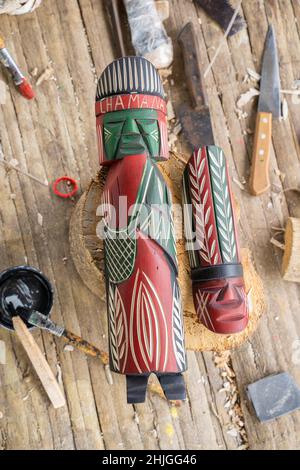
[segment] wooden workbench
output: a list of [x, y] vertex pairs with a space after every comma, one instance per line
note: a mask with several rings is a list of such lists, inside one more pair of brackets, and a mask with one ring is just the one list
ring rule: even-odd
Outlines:
[[[232, 431], [230, 417], [224, 404], [222, 369], [215, 366], [216, 358], [210, 353], [188, 353], [189, 369], [186, 375], [188, 401], [178, 408], [172, 407], [156, 393], [149, 393], [146, 404], [134, 406], [125, 404], [125, 378], [113, 375], [114, 385], [109, 385], [103, 366], [94, 359], [88, 359], [77, 351], [65, 351], [63, 343], [46, 333], [34, 333], [52, 368], [56, 372], [67, 398], [67, 407], [55, 411], [50, 405], [15, 335], [0, 330], [0, 338], [6, 345], [6, 365], [0, 365], [0, 449], [234, 449], [247, 447], [247, 440], [251, 449], [300, 449], [300, 411], [267, 425], [259, 424], [246, 398], [244, 386], [266, 375], [286, 370], [300, 383], [299, 345], [300, 333], [300, 285], [282, 282], [280, 275], [281, 251], [270, 243], [274, 227], [284, 227], [288, 215], [300, 217], [300, 198], [294, 193], [285, 189], [300, 187], [300, 136], [299, 99], [288, 95], [289, 113], [287, 120], [274, 124], [271, 170], [272, 190], [259, 198], [253, 198], [237, 184], [232, 184], [241, 208], [241, 243], [251, 249], [256, 269], [263, 280], [269, 307], [254, 336], [227, 360], [234, 372], [229, 379], [237, 385], [245, 426], [243, 445]], [[0, 15], [0, 26], [9, 48], [27, 74], [37, 69], [37, 77], [51, 65], [53, 79], [45, 80], [37, 89], [37, 99], [30, 103], [21, 97], [1, 70], [0, 79], [8, 83], [6, 103], [0, 107], [0, 149], [6, 160], [17, 159], [21, 169], [50, 182], [65, 174], [78, 178], [82, 193], [98, 169], [94, 109], [96, 77], [114, 57], [109, 29], [101, 0], [45, 0], [35, 13], [17, 18]], [[0, 271], [11, 265], [27, 263], [39, 267], [53, 282], [55, 289], [54, 319], [102, 348], [107, 350], [106, 306], [85, 287], [77, 273], [70, 256], [68, 236], [69, 224], [74, 202], [57, 199], [49, 189], [12, 170], [8, 174], [0, 164]], [[249, 28], [229, 39], [206, 81], [217, 144], [223, 147], [228, 159], [232, 178], [241, 181], [248, 178], [252, 143], [256, 104], [253, 100], [244, 109], [249, 115], [239, 119], [235, 110], [238, 97], [251, 86], [242, 82], [248, 68], [260, 71], [260, 61], [268, 22], [273, 22], [277, 32], [282, 89], [291, 89], [294, 80], [300, 78], [300, 2], [296, 0], [244, 0], [242, 9]], [[171, 16], [167, 23], [168, 32], [174, 38], [175, 54], [171, 86], [167, 88], [175, 107], [186, 97], [180, 52], [175, 40], [177, 32], [189, 19], [195, 23], [203, 65], [207, 66], [222, 36], [220, 29], [188, 0], [170, 0]], [[180, 158], [187, 159], [189, 153], [181, 135], [177, 146]], [[170, 161], [170, 172], [177, 166]]]

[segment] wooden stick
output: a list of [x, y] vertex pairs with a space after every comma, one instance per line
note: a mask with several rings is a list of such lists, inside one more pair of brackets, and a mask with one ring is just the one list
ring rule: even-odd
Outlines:
[[282, 262], [282, 275], [284, 280], [294, 282], [300, 282], [300, 219], [290, 217], [287, 222], [285, 234], [285, 250]]
[[0, 158], [0, 162], [2, 165], [14, 170], [30, 178], [40, 184], [47, 187], [49, 186], [48, 183], [42, 181], [36, 177], [21, 169]]
[[59, 408], [65, 405], [65, 398], [53, 373], [49, 365], [39, 347], [30, 332], [21, 318], [16, 316], [12, 318], [14, 329], [28, 356], [51, 402], [55, 408]]
[[240, 0], [239, 4], [238, 4], [231, 20], [219, 45], [212, 59], [204, 73], [204, 78], [206, 78], [209, 72], [213, 66], [215, 61], [217, 58], [228, 36], [237, 16], [239, 12], [240, 8], [242, 4], [242, 0]]

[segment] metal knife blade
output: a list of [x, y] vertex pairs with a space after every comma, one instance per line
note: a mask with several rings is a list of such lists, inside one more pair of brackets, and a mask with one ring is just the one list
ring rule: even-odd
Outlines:
[[279, 118], [281, 114], [280, 91], [280, 81], [278, 57], [274, 27], [270, 25], [267, 33], [263, 57], [261, 80], [260, 89], [260, 94], [258, 106], [258, 111], [272, 113], [274, 118]]
[[192, 101], [192, 105], [185, 103], [181, 105], [178, 112], [185, 136], [192, 147], [197, 148], [207, 145], [212, 145], [214, 141], [209, 108], [203, 79], [201, 69], [200, 59], [196, 39], [195, 31], [192, 23], [187, 23], [181, 31], [178, 37], [178, 41], [182, 48], [183, 54], [186, 79], [190, 95]]

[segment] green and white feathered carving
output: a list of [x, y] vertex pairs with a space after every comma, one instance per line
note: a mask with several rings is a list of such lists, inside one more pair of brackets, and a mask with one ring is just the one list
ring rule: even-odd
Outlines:
[[226, 161], [222, 149], [216, 146], [211, 146], [207, 148], [207, 152], [209, 160], [210, 174], [215, 211], [216, 222], [217, 224], [220, 249], [224, 263], [233, 263], [238, 261], [237, 256], [237, 252], [233, 214], [228, 184], [226, 174]]

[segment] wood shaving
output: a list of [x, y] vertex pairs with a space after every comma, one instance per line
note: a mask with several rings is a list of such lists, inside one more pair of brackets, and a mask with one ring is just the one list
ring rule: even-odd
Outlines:
[[107, 381], [109, 385], [113, 385], [114, 381], [113, 383], [113, 378], [111, 373], [109, 365], [108, 364], [104, 366], [105, 373]]
[[282, 102], [282, 118], [285, 122], [288, 118], [289, 112], [287, 100], [284, 98]]
[[300, 94], [300, 90], [290, 90], [282, 89], [280, 90], [282, 94], [295, 95], [299, 96]]
[[0, 363], [1, 365], [5, 365], [6, 363], [6, 346], [4, 341], [0, 340]]
[[0, 80], [0, 105], [5, 105], [6, 103], [6, 85], [4, 81], [2, 80]]
[[36, 388], [34, 387], [32, 387], [22, 399], [23, 401], [27, 401], [30, 396], [31, 392]]
[[49, 80], [53, 78], [53, 71], [52, 67], [47, 67], [44, 71], [39, 77], [37, 80], [36, 84], [37, 88], [39, 86], [45, 81]]
[[175, 136], [179, 135], [181, 133], [182, 129], [181, 123], [179, 121], [174, 127], [172, 131]]
[[276, 175], [280, 178], [281, 182], [285, 182], [284, 181], [286, 177], [286, 174], [281, 172], [279, 169], [275, 168], [274, 171]]
[[258, 90], [254, 88], [250, 88], [249, 90], [241, 95], [240, 96], [237, 102], [237, 108], [241, 109], [243, 107], [251, 101], [254, 97], [259, 95], [260, 94], [259, 90]]
[[239, 120], [244, 119], [246, 119], [248, 117], [248, 113], [241, 110], [242, 109], [236, 108], [236, 113]]
[[176, 135], [174, 133], [170, 133], [169, 135], [169, 139], [168, 140], [169, 146], [171, 150], [171, 151], [175, 151], [175, 150], [174, 146], [177, 141], [178, 140]]
[[160, 69], [159, 72], [159, 73], [162, 78], [162, 79], [166, 79], [167, 78], [171, 75], [172, 75], [172, 67], [169, 68], [164, 69]]
[[277, 240], [273, 237], [270, 239], [270, 243], [284, 251], [285, 249], [285, 245]]
[[30, 73], [32, 77], [36, 77], [38, 73], [38, 69], [36, 66]]
[[247, 68], [247, 72], [249, 76], [249, 77], [255, 81], [260, 81], [261, 77], [261, 75], [255, 71], [249, 68]]
[[226, 433], [231, 437], [236, 440], [237, 448], [241, 448], [245, 450], [249, 448], [247, 434], [245, 430], [244, 418], [240, 404], [240, 398], [235, 380], [235, 374], [232, 368], [232, 364], [231, 360], [230, 351], [225, 351], [221, 353], [215, 353], [213, 357], [215, 365], [220, 371], [220, 375], [222, 379], [222, 388], [218, 391], [225, 394], [224, 405], [224, 409], [225, 409], [230, 421], [230, 425]]
[[273, 230], [279, 232], [285, 232], [285, 228], [281, 227], [278, 227], [272, 226], [270, 227], [272, 231]]
[[57, 380], [60, 386], [63, 386], [62, 375], [62, 371], [61, 367], [59, 363], [56, 364], [57, 372]]
[[246, 183], [243, 183], [237, 179], [236, 178], [232, 178], [232, 181], [239, 186], [240, 189], [244, 191], [245, 189], [244, 184]]
[[43, 226], [43, 217], [39, 212], [38, 215], [37, 220], [38, 218], [38, 224], [41, 226]]

